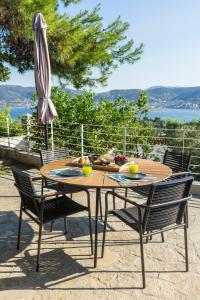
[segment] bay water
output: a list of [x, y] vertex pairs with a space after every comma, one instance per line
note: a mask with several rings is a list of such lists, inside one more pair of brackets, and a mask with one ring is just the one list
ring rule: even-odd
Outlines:
[[[159, 118], [163, 120], [170, 119], [178, 120], [180, 121], [184, 121], [188, 122], [194, 120], [200, 121], [200, 109], [192, 110], [194, 109], [160, 109], [156, 110], [151, 110], [147, 116], [153, 119], [155, 118]], [[31, 114], [32, 111], [31, 108], [25, 108], [13, 107], [11, 110], [11, 114], [12, 118], [16, 120], [16, 119], [22, 115], [29, 114]]]

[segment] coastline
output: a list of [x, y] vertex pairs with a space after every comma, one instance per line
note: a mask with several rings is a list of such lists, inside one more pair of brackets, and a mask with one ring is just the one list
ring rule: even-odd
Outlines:
[[[153, 119], [158, 118], [162, 120], [168, 120], [166, 119], [172, 120], [183, 121], [187, 122], [196, 121], [200, 120], [200, 109], [185, 109], [177, 108], [179, 109], [171, 108], [166, 108], [160, 109], [162, 108], [157, 108], [155, 109], [150, 109], [149, 114], [148, 112], [148, 117]], [[16, 120], [21, 115], [28, 114], [32, 113], [32, 109], [30, 106], [24, 107], [20, 107], [16, 106], [18, 107], [11, 107], [11, 117]], [[0, 108], [0, 112], [2, 109], [4, 108]]]

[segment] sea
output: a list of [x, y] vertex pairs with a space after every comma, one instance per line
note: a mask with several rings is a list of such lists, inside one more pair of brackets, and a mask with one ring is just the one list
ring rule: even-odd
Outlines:
[[[155, 118], [159, 118], [163, 120], [170, 119], [188, 122], [194, 120], [199, 120], [200, 122], [200, 109], [192, 110], [194, 109], [159, 109], [155, 110], [151, 110], [148, 115], [148, 117], [153, 119]], [[16, 120], [18, 118], [22, 115], [29, 114], [31, 114], [32, 110], [31, 108], [21, 108], [17, 107], [11, 109], [11, 114], [12, 118]]]
[[[10, 111], [12, 119], [16, 120], [17, 119], [21, 116], [24, 115], [28, 114], [32, 114], [32, 110], [33, 109], [29, 108], [14, 107], [11, 109], [11, 113]], [[1, 108], [0, 111], [2, 110]]]
[[191, 109], [159, 109], [157, 110], [153, 110], [149, 112], [148, 116], [153, 119], [157, 118], [157, 117], [163, 120], [171, 119], [176, 120], [187, 122], [194, 121], [192, 120], [199, 121], [200, 121], [200, 109], [195, 109], [197, 110]]

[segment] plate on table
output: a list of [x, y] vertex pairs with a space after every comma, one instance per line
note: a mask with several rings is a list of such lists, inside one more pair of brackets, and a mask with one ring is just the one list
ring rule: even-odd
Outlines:
[[148, 174], [138, 172], [136, 173], [128, 173], [123, 175], [124, 177], [129, 179], [136, 180], [144, 179], [147, 175]]
[[65, 177], [69, 177], [82, 176], [83, 174], [82, 175], [82, 170], [78, 168], [65, 168], [67, 169], [62, 169], [55, 171], [55, 174], [61, 176]]

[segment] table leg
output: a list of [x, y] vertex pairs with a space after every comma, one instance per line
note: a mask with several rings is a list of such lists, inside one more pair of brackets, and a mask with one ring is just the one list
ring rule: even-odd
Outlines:
[[96, 200], [95, 217], [95, 241], [94, 258], [94, 268], [96, 268], [97, 264], [97, 258], [98, 252], [97, 254], [98, 246], [98, 213], [99, 205], [99, 201], [101, 201], [100, 196], [100, 188], [97, 188], [96, 191]]
[[99, 199], [99, 203], [100, 215], [100, 219], [103, 220], [103, 216], [102, 207], [102, 203], [101, 194], [100, 192]]

